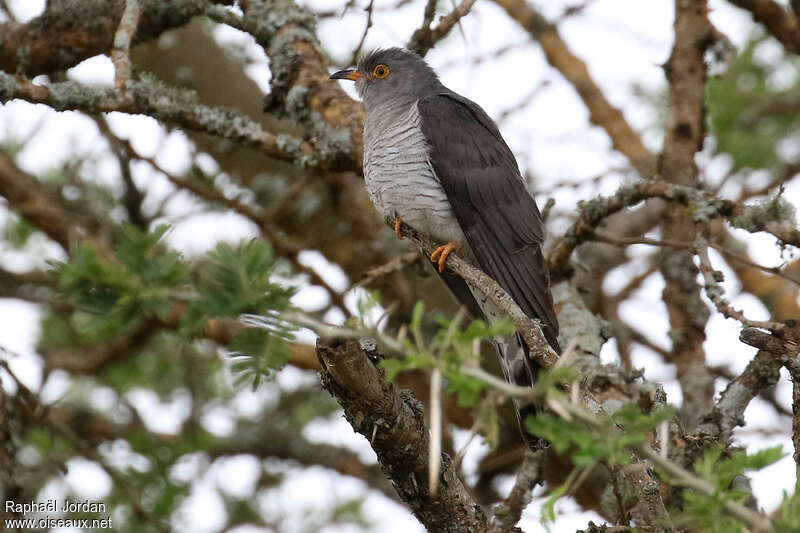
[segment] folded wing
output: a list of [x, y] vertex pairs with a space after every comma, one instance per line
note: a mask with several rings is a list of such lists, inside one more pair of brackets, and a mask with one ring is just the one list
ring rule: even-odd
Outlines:
[[481, 268], [501, 285], [528, 316], [540, 319], [544, 325], [543, 332], [550, 345], [559, 353], [558, 324], [549, 287], [549, 276], [541, 248], [544, 235], [542, 217], [534, 200], [527, 190], [514, 157], [491, 118], [476, 104], [454, 93], [443, 93], [422, 98], [418, 103], [423, 133], [428, 141], [431, 164], [453, 208], [456, 217]]

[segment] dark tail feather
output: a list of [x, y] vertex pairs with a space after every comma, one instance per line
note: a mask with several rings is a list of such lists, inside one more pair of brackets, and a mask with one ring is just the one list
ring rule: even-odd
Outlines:
[[[540, 367], [529, 355], [529, 348], [518, 333], [504, 337], [495, 343], [506, 380], [510, 383], [522, 387], [531, 387], [536, 383]], [[550, 446], [545, 440], [528, 431], [526, 421], [527, 417], [541, 412], [540, 406], [528, 400], [517, 398], [513, 399], [515, 411], [522, 437], [531, 450], [535, 451]]]

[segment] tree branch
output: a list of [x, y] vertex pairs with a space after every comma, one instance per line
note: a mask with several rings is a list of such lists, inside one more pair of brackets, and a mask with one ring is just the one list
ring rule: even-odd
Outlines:
[[451, 458], [443, 453], [437, 495], [432, 497], [428, 492], [428, 457], [429, 439], [421, 405], [408, 391], [400, 390], [393, 384], [386, 383], [383, 372], [376, 367], [373, 361], [383, 358], [376, 348], [365, 341], [349, 340], [317, 343], [317, 352], [322, 368], [320, 376], [323, 385], [342, 405], [347, 419], [355, 429], [369, 440], [385, 472], [391, 479], [400, 497], [429, 531], [463, 533], [484, 532], [487, 527], [487, 519], [480, 507], [472, 498], [458, 477]]
[[[416, 30], [407, 45], [408, 49], [424, 57], [431, 48], [439, 41], [446, 36], [458, 22], [470, 12], [476, 0], [461, 0], [463, 1], [448, 14], [440, 20], [436, 28], [431, 28], [430, 23], [433, 17], [432, 13], [429, 21], [426, 8], [426, 16], [422, 27]], [[435, 7], [435, 1], [430, 3]]]
[[[114, 37], [122, 15], [125, 2], [113, 0], [62, 0], [47, 2], [45, 10], [41, 15], [24, 24], [9, 22], [0, 25], [0, 70], [10, 73], [17, 73], [32, 76], [65, 70], [92, 56], [109, 53], [114, 45]], [[159, 0], [140, 0], [142, 4], [141, 22], [132, 38], [133, 43], [149, 41], [169, 29], [181, 26], [213, 4], [232, 4], [234, 0], [173, 0], [166, 2]]]
[[515, 525], [519, 522], [522, 513], [532, 499], [532, 492], [535, 487], [543, 482], [542, 471], [547, 451], [546, 449], [541, 449], [534, 452], [526, 453], [515, 482], [508, 496], [501, 505], [495, 506], [492, 526], [488, 532], [493, 533], [504, 533], [513, 530]]
[[540, 44], [549, 64], [560, 72], [575, 89], [589, 111], [591, 122], [604, 129], [611, 140], [614, 149], [625, 155], [642, 177], [649, 176], [652, 172], [655, 157], [644, 145], [640, 138], [627, 122], [622, 112], [610, 103], [592, 78], [584, 61], [572, 53], [560, 36], [557, 28], [544, 18], [544, 16], [531, 5], [523, 0], [495, 0], [506, 12]]
[[111, 52], [111, 58], [115, 68], [115, 88], [119, 90], [123, 89], [127, 81], [131, 79], [133, 73], [133, 69], [130, 56], [130, 50], [133, 38], [136, 32], [142, 12], [142, 7], [139, 0], [125, 0], [125, 7], [119, 22], [119, 26], [114, 36], [113, 45]]
[[77, 110], [89, 113], [120, 112], [132, 114], [145, 114], [167, 124], [173, 124], [187, 129], [221, 137], [246, 147], [257, 149], [275, 158], [293, 162], [302, 167], [314, 166], [320, 163], [313, 147], [308, 143], [286, 134], [276, 134], [264, 131], [260, 124], [231, 109], [207, 106], [197, 102], [195, 93], [170, 87], [152, 78], [128, 81], [124, 92], [102, 87], [93, 87], [70, 81], [43, 85], [35, 84], [29, 79], [0, 72], [0, 102], [4, 103], [16, 99], [48, 105], [57, 111]]
[[[797, 10], [790, 12], [773, 0], [728, 0], [734, 5], [750, 12], [756, 22], [763, 24], [768, 31], [784, 46], [787, 51], [795, 54], [800, 53], [800, 23]], [[799, 5], [793, 0], [793, 7]]]
[[[558, 357], [544, 337], [538, 320], [528, 317], [500, 285], [485, 273], [454, 254], [450, 254], [447, 258], [446, 267], [463, 279], [469, 286], [480, 289], [496, 306], [506, 313], [530, 349], [530, 356], [544, 368], [548, 368], [556, 363]], [[406, 224], [402, 224], [403, 235], [414, 243], [428, 257], [439, 246]]]

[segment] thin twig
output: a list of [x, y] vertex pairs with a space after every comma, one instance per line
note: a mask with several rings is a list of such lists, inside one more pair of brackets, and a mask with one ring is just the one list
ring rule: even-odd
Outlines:
[[363, 278], [358, 281], [352, 288], [359, 287], [363, 287], [371, 284], [377, 280], [397, 272], [401, 271], [420, 260], [421, 256], [418, 252], [412, 251], [395, 258], [386, 263], [370, 269], [365, 273]]
[[367, 13], [367, 21], [363, 32], [358, 44], [354, 50], [349, 64], [354, 65], [357, 63], [359, 56], [364, 44], [370, 29], [373, 23], [372, 18], [373, 16], [374, 0], [370, 0], [368, 6], [364, 9]]
[[726, 317], [736, 320], [747, 326], [772, 330], [777, 330], [782, 328], [782, 324], [772, 321], [758, 321], [747, 318], [743, 312], [733, 307], [724, 295], [724, 290], [720, 284], [723, 280], [723, 275], [721, 271], [713, 270], [708, 253], [708, 241], [703, 235], [697, 237], [694, 247], [695, 252], [700, 261], [700, 269], [705, 283], [704, 288], [706, 294], [718, 311]]

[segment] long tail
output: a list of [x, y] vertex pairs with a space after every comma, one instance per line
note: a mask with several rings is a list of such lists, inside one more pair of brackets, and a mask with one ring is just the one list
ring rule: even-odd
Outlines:
[[[523, 387], [531, 387], [536, 383], [539, 366], [529, 355], [529, 348], [518, 333], [495, 337], [494, 342], [500, 364], [507, 382]], [[473, 316], [489, 321], [497, 320], [506, 315], [501, 310], [497, 309], [487, 297], [478, 289], [472, 289], [459, 277], [446, 271], [439, 274], [453, 294], [462, 304], [466, 305]], [[538, 413], [538, 407], [529, 401], [518, 398], [513, 399], [515, 411], [523, 438], [530, 447], [535, 450], [547, 446], [546, 442], [527, 431], [525, 421], [527, 416]], [[555, 332], [550, 331], [543, 331], [547, 340], [557, 353], [561, 352]]]
[[[499, 361], [505, 377], [508, 382], [521, 387], [531, 387], [537, 382], [537, 375], [540, 367], [529, 355], [529, 349], [518, 333], [496, 337], [494, 343], [497, 350]], [[528, 431], [525, 421], [528, 416], [540, 412], [539, 406], [529, 401], [515, 396], [513, 402], [522, 437], [531, 449], [535, 451], [547, 446], [547, 442]]]

